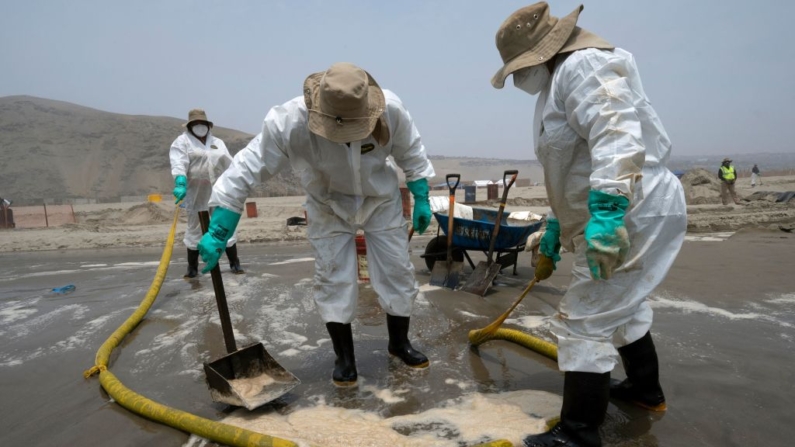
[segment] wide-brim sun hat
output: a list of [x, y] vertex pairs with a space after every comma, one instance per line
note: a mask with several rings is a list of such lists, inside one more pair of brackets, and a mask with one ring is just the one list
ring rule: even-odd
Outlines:
[[388, 126], [383, 118], [385, 107], [385, 99], [382, 89], [368, 72], [350, 63], [336, 63], [325, 71], [312, 74], [306, 78], [303, 89], [305, 102], [308, 110], [308, 127], [311, 132], [336, 143], [346, 143], [365, 139], [372, 134], [381, 146], [385, 145], [389, 138]]
[[584, 8], [581, 4], [567, 16], [559, 18], [550, 15], [547, 2], [540, 2], [515, 11], [501, 25], [496, 35], [496, 45], [504, 64], [492, 78], [491, 83], [496, 88], [502, 88], [507, 77], [518, 70], [545, 63], [558, 54], [589, 48], [614, 49], [613, 45], [593, 33], [576, 26], [579, 15]]
[[205, 112], [203, 109], [193, 109], [189, 111], [188, 117], [188, 121], [181, 126], [188, 127], [191, 123], [198, 122], [203, 122], [207, 124], [209, 128], [213, 128], [213, 122], [209, 121]]

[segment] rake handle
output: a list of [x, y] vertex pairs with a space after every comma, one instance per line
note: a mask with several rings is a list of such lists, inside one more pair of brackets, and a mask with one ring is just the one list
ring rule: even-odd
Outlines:
[[501, 324], [505, 321], [512, 312], [518, 305], [523, 300], [533, 287], [539, 280], [535, 277], [527, 286], [519, 297], [508, 310], [504, 313], [496, 320], [488, 326], [483, 332], [492, 333], [498, 329]]

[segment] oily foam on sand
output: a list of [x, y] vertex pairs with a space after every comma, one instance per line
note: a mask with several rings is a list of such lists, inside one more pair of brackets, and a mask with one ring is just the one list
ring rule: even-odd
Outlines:
[[[222, 422], [296, 442], [301, 446], [347, 447], [352, 445], [363, 446], [416, 446], [453, 447], [461, 445], [470, 445], [498, 439], [507, 439], [519, 446], [526, 435], [545, 431], [546, 419], [557, 416], [561, 402], [560, 397], [546, 392], [525, 390], [494, 394], [475, 393], [449, 401], [438, 407], [420, 413], [385, 418], [374, 412], [328, 406], [321, 397], [316, 406], [300, 408], [286, 415], [271, 412], [254, 417], [245, 410], [237, 410]], [[194, 447], [204, 445], [203, 441], [193, 435], [186, 445]]]
[[[649, 302], [650, 306], [654, 309], [670, 308], [679, 310], [688, 313], [702, 313], [725, 318], [732, 320], [753, 320], [771, 322], [786, 327], [791, 327], [792, 325], [784, 321], [782, 321], [770, 315], [770, 309], [765, 310], [764, 313], [756, 312], [749, 312], [735, 313], [725, 309], [714, 307], [695, 301], [667, 296], [659, 294], [655, 294], [650, 297]], [[767, 300], [767, 303], [783, 303], [777, 299]]]

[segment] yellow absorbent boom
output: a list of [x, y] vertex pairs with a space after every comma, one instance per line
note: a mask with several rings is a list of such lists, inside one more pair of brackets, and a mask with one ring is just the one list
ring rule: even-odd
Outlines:
[[296, 443], [289, 441], [200, 417], [186, 412], [163, 405], [136, 393], [123, 385], [108, 369], [108, 361], [112, 352], [121, 342], [142, 320], [152, 305], [159, 292], [166, 275], [171, 257], [180, 208], [176, 208], [174, 217], [155, 277], [144, 299], [134, 312], [102, 345], [96, 354], [95, 365], [84, 373], [84, 377], [88, 378], [99, 372], [100, 384], [113, 399], [123, 407], [139, 415], [183, 431], [192, 433], [207, 439], [230, 446], [263, 447], [297, 447]]
[[[171, 257], [179, 213], [177, 207], [155, 277], [145, 297], [139, 306], [127, 320], [118, 328], [111, 335], [100, 347], [95, 358], [95, 365], [84, 373], [84, 377], [88, 378], [98, 373], [101, 386], [120, 405], [130, 411], [146, 418], [195, 435], [226, 445], [237, 447], [298, 447], [295, 442], [256, 432], [204, 418], [161, 404], [136, 393], [123, 385], [119, 379], [107, 369], [111, 353], [121, 342], [142, 320], [156, 299], [166, 275]], [[511, 447], [512, 443], [505, 440], [495, 440], [474, 447]]]

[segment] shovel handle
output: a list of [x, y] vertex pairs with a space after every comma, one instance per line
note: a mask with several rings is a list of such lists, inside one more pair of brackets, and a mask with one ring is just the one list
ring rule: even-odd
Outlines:
[[[460, 181], [460, 174], [454, 174], [446, 174], [446, 180], [449, 190], [448, 226], [447, 239], [447, 256], [448, 272], [452, 263], [452, 243], [454, 226], [455, 193]], [[455, 178], [455, 183], [451, 185], [450, 180]]]
[[[504, 186], [503, 194], [501, 198], [498, 212], [495, 221], [495, 226], [491, 236], [490, 246], [489, 244], [488, 263], [490, 266], [493, 262], [493, 253], [496, 241], [500, 228], [509, 190], [515, 182], [518, 175], [518, 170], [504, 170], [503, 182]], [[511, 175], [510, 182], [505, 180]]]
[[[227, 351], [230, 354], [237, 351], [231, 320], [228, 308], [222, 279], [219, 265], [217, 264], [211, 271], [211, 276], [221, 323], [225, 343]], [[199, 218], [202, 231], [203, 234], [207, 233], [209, 228], [209, 211], [199, 211]]]
[[[454, 174], [456, 173], [452, 174], [447, 174], [446, 177], [446, 182], [450, 192], [450, 194], [455, 194], [455, 192], [460, 182], [460, 174]], [[451, 185], [451, 179], [455, 179], [455, 183]]]
[[[503, 181], [503, 185], [504, 185], [506, 189], [510, 188], [515, 182], [517, 178], [519, 170], [507, 170], [505, 171], [504, 172]], [[511, 176], [510, 182], [506, 181], [506, 180], [509, 175]]]

